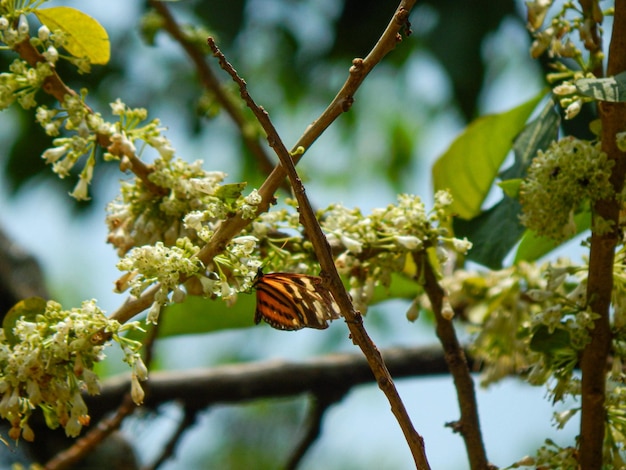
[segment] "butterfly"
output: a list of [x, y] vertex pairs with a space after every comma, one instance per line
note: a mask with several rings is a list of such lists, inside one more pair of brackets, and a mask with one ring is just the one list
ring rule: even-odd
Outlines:
[[328, 289], [322, 285], [321, 277], [290, 273], [275, 273], [263, 274], [260, 269], [253, 285], [256, 289], [257, 302], [254, 321], [257, 325], [262, 319], [274, 328], [284, 330], [297, 330], [306, 327], [318, 329], [324, 329], [328, 327], [327, 321], [339, 318], [340, 310], [332, 295]]

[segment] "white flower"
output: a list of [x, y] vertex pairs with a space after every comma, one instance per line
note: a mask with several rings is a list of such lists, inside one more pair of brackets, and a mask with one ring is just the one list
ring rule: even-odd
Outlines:
[[85, 201], [91, 199], [88, 195], [88, 185], [89, 183], [87, 179], [81, 177], [76, 185], [74, 189], [69, 195], [79, 201]]
[[44, 58], [49, 62], [53, 64], [57, 62], [59, 55], [57, 49], [53, 46], [52, 45], [48, 47], [48, 48], [43, 54]]
[[145, 393], [139, 382], [137, 375], [133, 373], [131, 376], [131, 396], [134, 403], [138, 405], [142, 404], [145, 397]]
[[38, 37], [41, 41], [45, 41], [49, 39], [50, 34], [50, 30], [47, 26], [43, 25], [38, 30]]
[[443, 305], [442, 306], [441, 314], [444, 319], [449, 320], [449, 321], [453, 319], [455, 314], [447, 296], [445, 296], [442, 300]]
[[110, 104], [112, 110], [112, 114], [121, 116], [124, 112], [126, 108], [126, 105], [118, 98], [116, 101]]
[[151, 323], [156, 325], [158, 322], [158, 320], [161, 308], [161, 304], [157, 302], [154, 302], [151, 307], [149, 311], [146, 319], [146, 323]]
[[565, 111], [565, 119], [569, 120], [574, 118], [577, 114], [578, 115], [582, 107], [582, 100], [578, 99], [577, 99], [568, 106], [567, 107]]
[[48, 163], [54, 163], [66, 153], [69, 148], [69, 145], [63, 145], [60, 147], [52, 147], [45, 151], [41, 157]]
[[347, 250], [354, 254], [358, 254], [362, 252], [363, 244], [359, 241], [344, 235], [341, 235], [340, 238], [342, 243]]
[[422, 241], [415, 236], [407, 235], [404, 236], [400, 235], [395, 237], [395, 241], [403, 247], [409, 250], [414, 250], [422, 246]]
[[577, 92], [577, 90], [576, 86], [568, 82], [564, 82], [559, 85], [553, 88], [553, 92], [554, 94], [563, 96], [564, 95], [569, 95], [573, 94]]
[[453, 239], [453, 245], [454, 249], [457, 253], [466, 254], [472, 247], [473, 246], [471, 242], [466, 238], [460, 239], [455, 239], [457, 238]]
[[262, 198], [261, 196], [256, 189], [253, 189], [249, 195], [244, 198], [244, 199], [246, 203], [254, 206], [258, 205], [262, 202]]

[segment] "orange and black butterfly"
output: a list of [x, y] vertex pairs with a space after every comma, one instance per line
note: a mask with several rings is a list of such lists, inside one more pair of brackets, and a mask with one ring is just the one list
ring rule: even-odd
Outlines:
[[257, 300], [254, 320], [257, 325], [262, 319], [274, 328], [284, 330], [297, 330], [306, 327], [318, 329], [324, 329], [328, 327], [328, 321], [339, 318], [340, 311], [338, 306], [329, 290], [322, 285], [322, 278], [314, 276], [290, 273], [277, 273], [263, 274], [260, 269], [254, 284], [256, 290]]

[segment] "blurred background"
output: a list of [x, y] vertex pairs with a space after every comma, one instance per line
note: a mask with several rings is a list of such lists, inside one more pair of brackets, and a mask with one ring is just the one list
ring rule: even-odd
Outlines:
[[[523, 1], [431, 0], [418, 2], [410, 17], [413, 33], [377, 66], [358, 91], [354, 106], [321, 136], [298, 167], [313, 203], [319, 208], [335, 202], [367, 211], [394, 203], [399, 192], [419, 194], [430, 208], [432, 202], [431, 165], [470, 120], [482, 114], [504, 111], [531, 98], [544, 86], [540, 64], [530, 59]], [[179, 22], [206, 28], [249, 86], [253, 98], [268, 111], [289, 148], [335, 96], [354, 57], [364, 57], [384, 30], [398, 4], [392, 0], [186, 0], [167, 4]], [[105, 311], [113, 312], [126, 298], [113, 292], [118, 256], [106, 243], [105, 206], [118, 193], [120, 174], [115, 163], [99, 165], [88, 203], [75, 203], [68, 195], [77, 180], [58, 180], [39, 156], [51, 143], [34, 120], [34, 115], [14, 107], [0, 114], [0, 228], [42, 264], [49, 293], [68, 309], [94, 297]], [[192, 65], [177, 43], [164, 33], [157, 34], [152, 45], [141, 35], [140, 20], [148, 9], [144, 1], [110, 0], [106, 2], [52, 1], [45, 6], [71, 5], [95, 17], [108, 31], [112, 45], [111, 64], [93, 67], [92, 75], [78, 75], [68, 68], [59, 71], [73, 89], [89, 88], [89, 106], [110, 118], [109, 103], [119, 97], [131, 107], [147, 107], [150, 117], [159, 117], [180, 157], [190, 161], [203, 158], [205, 169], [228, 172], [228, 182], [248, 181], [249, 188], [258, 187], [264, 178], [230, 118], [202, 90]], [[304, 397], [211, 408], [183, 438], [175, 459], [162, 468], [276, 468], [288, 457], [307, 407]], [[307, 454], [301, 469], [413, 469], [411, 455], [385, 398], [375, 385], [358, 387], [326, 415], [321, 438]], [[324, 331], [279, 332], [263, 325], [249, 328], [166, 339], [158, 343], [156, 365], [163, 369], [191, 369], [232, 362], [281, 358], [296, 361], [326, 353], [355, 350], [341, 321]], [[488, 457], [497, 466], [506, 466], [539, 447], [547, 436], [564, 445], [576, 435], [576, 421], [559, 433], [551, 426], [551, 405], [543, 399], [545, 391], [511, 379], [477, 393]], [[443, 425], [460, 416], [453, 386], [448, 377], [398, 381], [398, 387], [417, 429], [424, 437], [431, 467], [450, 470], [468, 468], [462, 439]], [[404, 316], [411, 300], [392, 300], [371, 307], [364, 323], [379, 348], [400, 345], [429, 345], [437, 342], [431, 323], [423, 318], [410, 324]], [[145, 415], [124, 424], [143, 463], [153, 460], [181, 416], [174, 404], [163, 408], [158, 417]], [[102, 370], [111, 374], [124, 371], [115, 357]], [[0, 57], [4, 67], [14, 58], [6, 51]], [[230, 80], [210, 62], [222, 80]]]

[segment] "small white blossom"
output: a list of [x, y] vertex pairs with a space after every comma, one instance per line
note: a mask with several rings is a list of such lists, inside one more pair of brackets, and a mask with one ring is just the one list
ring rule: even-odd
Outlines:
[[576, 93], [578, 88], [574, 85], [568, 82], [563, 82], [563, 83], [553, 88], [553, 93], [554, 93], [561, 96], [566, 95], [571, 95]]
[[133, 373], [131, 376], [131, 396], [135, 404], [140, 405], [143, 403], [145, 397], [145, 393], [138, 379], [137, 375]]
[[48, 27], [44, 25], [42, 25], [38, 30], [38, 37], [42, 42], [48, 40], [50, 35], [50, 31]]
[[68, 151], [69, 147], [68, 145], [63, 145], [63, 146], [51, 148], [45, 151], [41, 157], [45, 159], [47, 164], [55, 163], [58, 160]]
[[88, 188], [89, 182], [87, 179], [80, 177], [73, 191], [69, 193], [73, 198], [79, 201], [86, 201], [91, 199], [88, 195]]
[[363, 244], [359, 241], [353, 238], [343, 235], [340, 238], [341, 242], [344, 246], [350, 253], [357, 254], [361, 253], [363, 248]]
[[423, 245], [421, 240], [415, 236], [411, 235], [399, 235], [395, 237], [395, 241], [403, 247], [409, 250], [414, 250], [421, 247]]
[[464, 254], [465, 254], [472, 248], [473, 244], [466, 238], [460, 239], [455, 239], [457, 238], [453, 239], [453, 245], [454, 249], [457, 253]]
[[244, 199], [246, 203], [254, 206], [258, 205], [262, 202], [262, 198], [261, 196], [256, 189], [253, 189], [249, 195], [244, 198]]
[[48, 48], [43, 54], [44, 58], [49, 62], [53, 64], [57, 62], [59, 55], [57, 49], [53, 46], [52, 45], [48, 47]]

